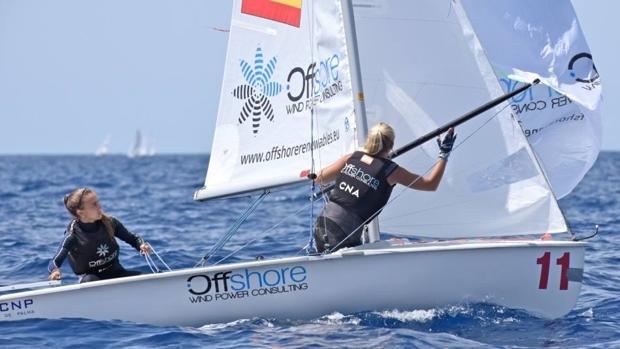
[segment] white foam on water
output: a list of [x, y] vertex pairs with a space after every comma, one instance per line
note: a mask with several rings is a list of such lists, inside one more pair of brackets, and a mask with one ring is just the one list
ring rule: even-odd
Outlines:
[[[251, 319], [241, 319], [225, 323], [207, 324], [202, 326], [198, 328], [199, 331], [208, 334], [213, 334], [224, 329], [250, 323], [254, 321]], [[264, 319], [259, 319], [259, 324], [265, 327], [271, 328], [275, 327], [273, 323]]]
[[201, 331], [207, 332], [212, 331], [216, 331], [246, 323], [250, 321], [250, 319], [240, 319], [231, 322], [225, 323], [206, 324], [198, 328]]
[[389, 311], [377, 312], [373, 313], [385, 318], [395, 319], [404, 322], [408, 322], [412, 321], [417, 322], [426, 322], [431, 320], [441, 315], [443, 311], [435, 309], [430, 309], [426, 310], [420, 309], [421, 310], [405, 311], [393, 310]]
[[590, 321], [595, 318], [594, 317], [593, 308], [590, 308], [580, 314], [580, 316], [587, 318], [587, 321]]
[[516, 323], [520, 322], [520, 320], [516, 318], [512, 317], [508, 317], [506, 318], [494, 319], [492, 322], [497, 325], [501, 324], [510, 323]]
[[338, 312], [335, 312], [324, 316], [316, 320], [316, 323], [320, 324], [333, 325], [360, 325], [361, 319], [355, 316], [351, 315], [344, 315]]

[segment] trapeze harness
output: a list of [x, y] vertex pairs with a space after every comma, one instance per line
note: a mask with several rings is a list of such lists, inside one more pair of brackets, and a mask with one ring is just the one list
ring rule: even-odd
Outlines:
[[[352, 247], [362, 244], [363, 225], [379, 214], [391, 195], [393, 186], [388, 183], [387, 179], [392, 172], [398, 168], [397, 164], [390, 160], [371, 156], [357, 150], [350, 157], [336, 179], [335, 186], [330, 195], [330, 199], [317, 219], [314, 232], [314, 236], [318, 253], [328, 250], [332, 252], [343, 247]], [[372, 161], [361, 161], [368, 159]]]
[[[119, 261], [119, 247], [114, 238], [110, 236], [105, 226], [101, 220], [91, 223], [84, 223], [74, 219], [67, 228], [64, 239], [56, 255], [50, 262], [48, 268], [49, 273], [59, 268], [67, 257], [74, 273], [78, 275], [81, 283], [91, 281], [138, 275], [142, 273], [138, 271], [127, 270], [123, 268]], [[115, 229], [114, 235], [140, 251], [140, 245], [144, 242], [142, 238], [130, 232], [116, 219], [112, 217], [112, 222]]]

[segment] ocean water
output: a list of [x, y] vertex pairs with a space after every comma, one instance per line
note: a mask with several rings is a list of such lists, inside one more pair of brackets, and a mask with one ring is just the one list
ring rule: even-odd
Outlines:
[[[482, 304], [462, 304], [427, 310], [370, 312], [350, 314], [333, 313], [308, 321], [286, 321], [263, 318], [242, 319], [233, 322], [193, 327], [161, 327], [117, 321], [67, 320], [47, 320], [39, 319], [0, 323], [0, 348], [37, 347], [166, 347], [177, 348], [304, 347], [319, 348], [346, 347], [365, 348], [388, 347], [418, 348], [541, 347], [581, 348], [585, 347], [620, 348], [620, 242], [617, 236], [620, 229], [620, 153], [602, 153], [594, 167], [574, 192], [559, 202], [574, 231], [584, 235], [591, 232], [596, 223], [601, 227], [600, 235], [591, 240], [586, 252], [586, 263], [583, 288], [576, 306], [566, 317], [552, 321], [542, 320], [520, 311]], [[192, 267], [250, 203], [248, 198], [229, 199], [205, 203], [192, 202], [193, 191], [202, 185], [208, 157], [181, 155], [131, 159], [121, 156], [97, 158], [86, 156], [0, 156], [0, 285], [45, 280], [47, 262], [55, 252], [70, 219], [63, 207], [62, 196], [76, 187], [89, 186], [98, 192], [104, 209], [121, 220], [129, 229], [144, 236], [173, 268]], [[257, 236], [262, 236], [229, 260], [251, 260], [260, 255], [269, 258], [297, 254], [307, 241], [310, 219], [309, 209], [288, 220], [269, 234], [260, 233], [305, 205], [309, 187], [300, 187], [278, 192], [269, 196], [219, 255], [225, 255]], [[128, 246], [121, 243], [121, 259], [125, 267], [149, 271], [145, 261]], [[66, 264], [64, 283], [76, 282]]]

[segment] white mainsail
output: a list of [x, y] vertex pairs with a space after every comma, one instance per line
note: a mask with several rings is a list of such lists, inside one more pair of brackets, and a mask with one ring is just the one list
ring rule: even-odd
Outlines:
[[[503, 93], [489, 63], [480, 50], [472, 50], [469, 44], [478, 43], [459, 2], [429, 0], [401, 1], [355, 0], [356, 25], [369, 124], [383, 120], [395, 126], [397, 147], [422, 135]], [[511, 109], [505, 104], [458, 127], [459, 136], [439, 190], [430, 193], [397, 188], [392, 195], [392, 201], [380, 216], [381, 230], [396, 234], [448, 238], [461, 237], [501, 236], [524, 234], [555, 233], [567, 231], [567, 226], [551, 190], [519, 125], [511, 115]], [[437, 145], [431, 142], [398, 158], [399, 165], [422, 174], [436, 163]]]
[[292, 24], [278, 20], [275, 15], [250, 6], [253, 2], [236, 0], [233, 4], [233, 11], [227, 55], [213, 144], [204, 188], [195, 193], [195, 199], [199, 200], [252, 191], [305, 180], [312, 165], [312, 153], [317, 169], [354, 150], [356, 143], [356, 123], [352, 98], [351, 81], [340, 0], [308, 1], [292, 1], [289, 7], [298, 21]]
[[522, 123], [525, 133], [539, 158], [556, 196], [560, 198], [571, 192], [595, 162], [601, 146], [601, 134], [600, 105], [602, 93], [600, 78], [592, 59], [592, 55], [580, 27], [570, 1], [534, 0], [513, 1], [507, 0], [479, 1], [465, 0], [463, 4], [468, 17], [505, 92], [509, 92], [519, 87], [522, 80], [530, 81], [538, 77], [545, 83], [513, 98], [511, 107], [513, 112]]

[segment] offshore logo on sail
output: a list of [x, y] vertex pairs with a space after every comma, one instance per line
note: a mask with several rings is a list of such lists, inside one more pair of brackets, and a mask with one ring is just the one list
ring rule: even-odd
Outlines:
[[[575, 81], [583, 83], [582, 88], [589, 91], [596, 89], [600, 84], [600, 76], [596, 67], [593, 61], [593, 58], [591, 54], [587, 52], [581, 52], [572, 57], [568, 65], [568, 69], [570, 72], [570, 76], [574, 78]], [[587, 73], [583, 75], [583, 72], [576, 72], [577, 66], [586, 64]], [[591, 64], [591, 68], [587, 66]]]
[[[513, 111], [517, 114], [529, 111], [542, 110], [548, 107], [553, 108], [561, 107], [572, 103], [572, 100], [547, 85], [546, 89], [539, 85], [534, 89], [530, 89], [512, 98], [513, 106]], [[582, 52], [573, 56], [566, 67], [568, 76], [575, 81], [581, 83], [581, 89], [588, 91], [592, 91], [596, 89], [601, 85], [599, 73], [592, 59], [592, 55], [586, 52]], [[507, 92], [511, 92], [523, 85], [521, 82], [510, 79], [506, 75], [499, 79]], [[553, 99], [550, 106], [543, 99]], [[539, 95], [541, 91], [544, 91], [544, 96]], [[516, 108], [515, 104], [523, 103]]]
[[[531, 112], [533, 113], [551, 110], [562, 112], [564, 107], [571, 106], [573, 102], [570, 98], [549, 86], [539, 86], [529, 89], [521, 94], [513, 97], [511, 107], [514, 114], [518, 116], [521, 114]], [[581, 83], [581, 88], [587, 91], [593, 91], [600, 87], [600, 76], [590, 53], [586, 52], [581, 52], [573, 56], [570, 60], [567, 66], [567, 74], [575, 81]], [[528, 137], [539, 133], [550, 126], [562, 124], [569, 122], [581, 121], [585, 120], [585, 115], [581, 112], [574, 112], [574, 109], [569, 109], [569, 112], [559, 117], [540, 127], [530, 129], [524, 126], [520, 119], [519, 122], [523, 128], [524, 134]], [[511, 92], [520, 87], [521, 83], [505, 76], [499, 79], [506, 91]]]
[[286, 105], [286, 112], [290, 115], [310, 110], [316, 105], [324, 102], [335, 96], [343, 90], [343, 84], [338, 73], [341, 65], [341, 59], [336, 53], [326, 58], [312, 63], [305, 69], [301, 67], [296, 67], [291, 70], [287, 77], [287, 97], [292, 104]]
[[264, 56], [261, 48], [257, 46], [255, 54], [253, 66], [244, 60], [240, 59], [240, 65], [241, 71], [246, 83], [238, 86], [231, 92], [233, 96], [245, 102], [240, 112], [238, 123], [241, 124], [251, 119], [253, 135], [257, 134], [262, 121], [266, 119], [272, 122], [274, 121], [274, 114], [272, 105], [269, 98], [276, 96], [281, 92], [282, 88], [280, 84], [271, 80], [276, 67], [277, 61], [277, 57], [272, 57], [265, 63], [266, 58]]
[[273, 294], [280, 294], [298, 291], [303, 291], [308, 289], [307, 277], [307, 271], [305, 267], [298, 265], [291, 267], [284, 267], [259, 271], [251, 271], [247, 269], [235, 272], [229, 271], [218, 272], [212, 275], [206, 274], [198, 274], [190, 276], [187, 280], [188, 291], [191, 295], [188, 300], [192, 303], [198, 303], [229, 300], [268, 295]]
[[[241, 72], [245, 82], [233, 89], [232, 95], [236, 98], [244, 101], [238, 120], [239, 125], [251, 121], [253, 135], [258, 135], [261, 125], [267, 120], [273, 122], [276, 117], [271, 99], [281, 93], [283, 87], [280, 83], [272, 80], [278, 62], [275, 56], [267, 59], [259, 45], [255, 52], [253, 65], [242, 59], [240, 63]], [[286, 114], [291, 115], [310, 110], [316, 105], [333, 97], [343, 90], [343, 84], [340, 78], [339, 70], [341, 65], [341, 60], [337, 53], [326, 58], [310, 64], [305, 69], [301, 67], [293, 67], [287, 75], [286, 86], [288, 100], [293, 103], [286, 105]]]

